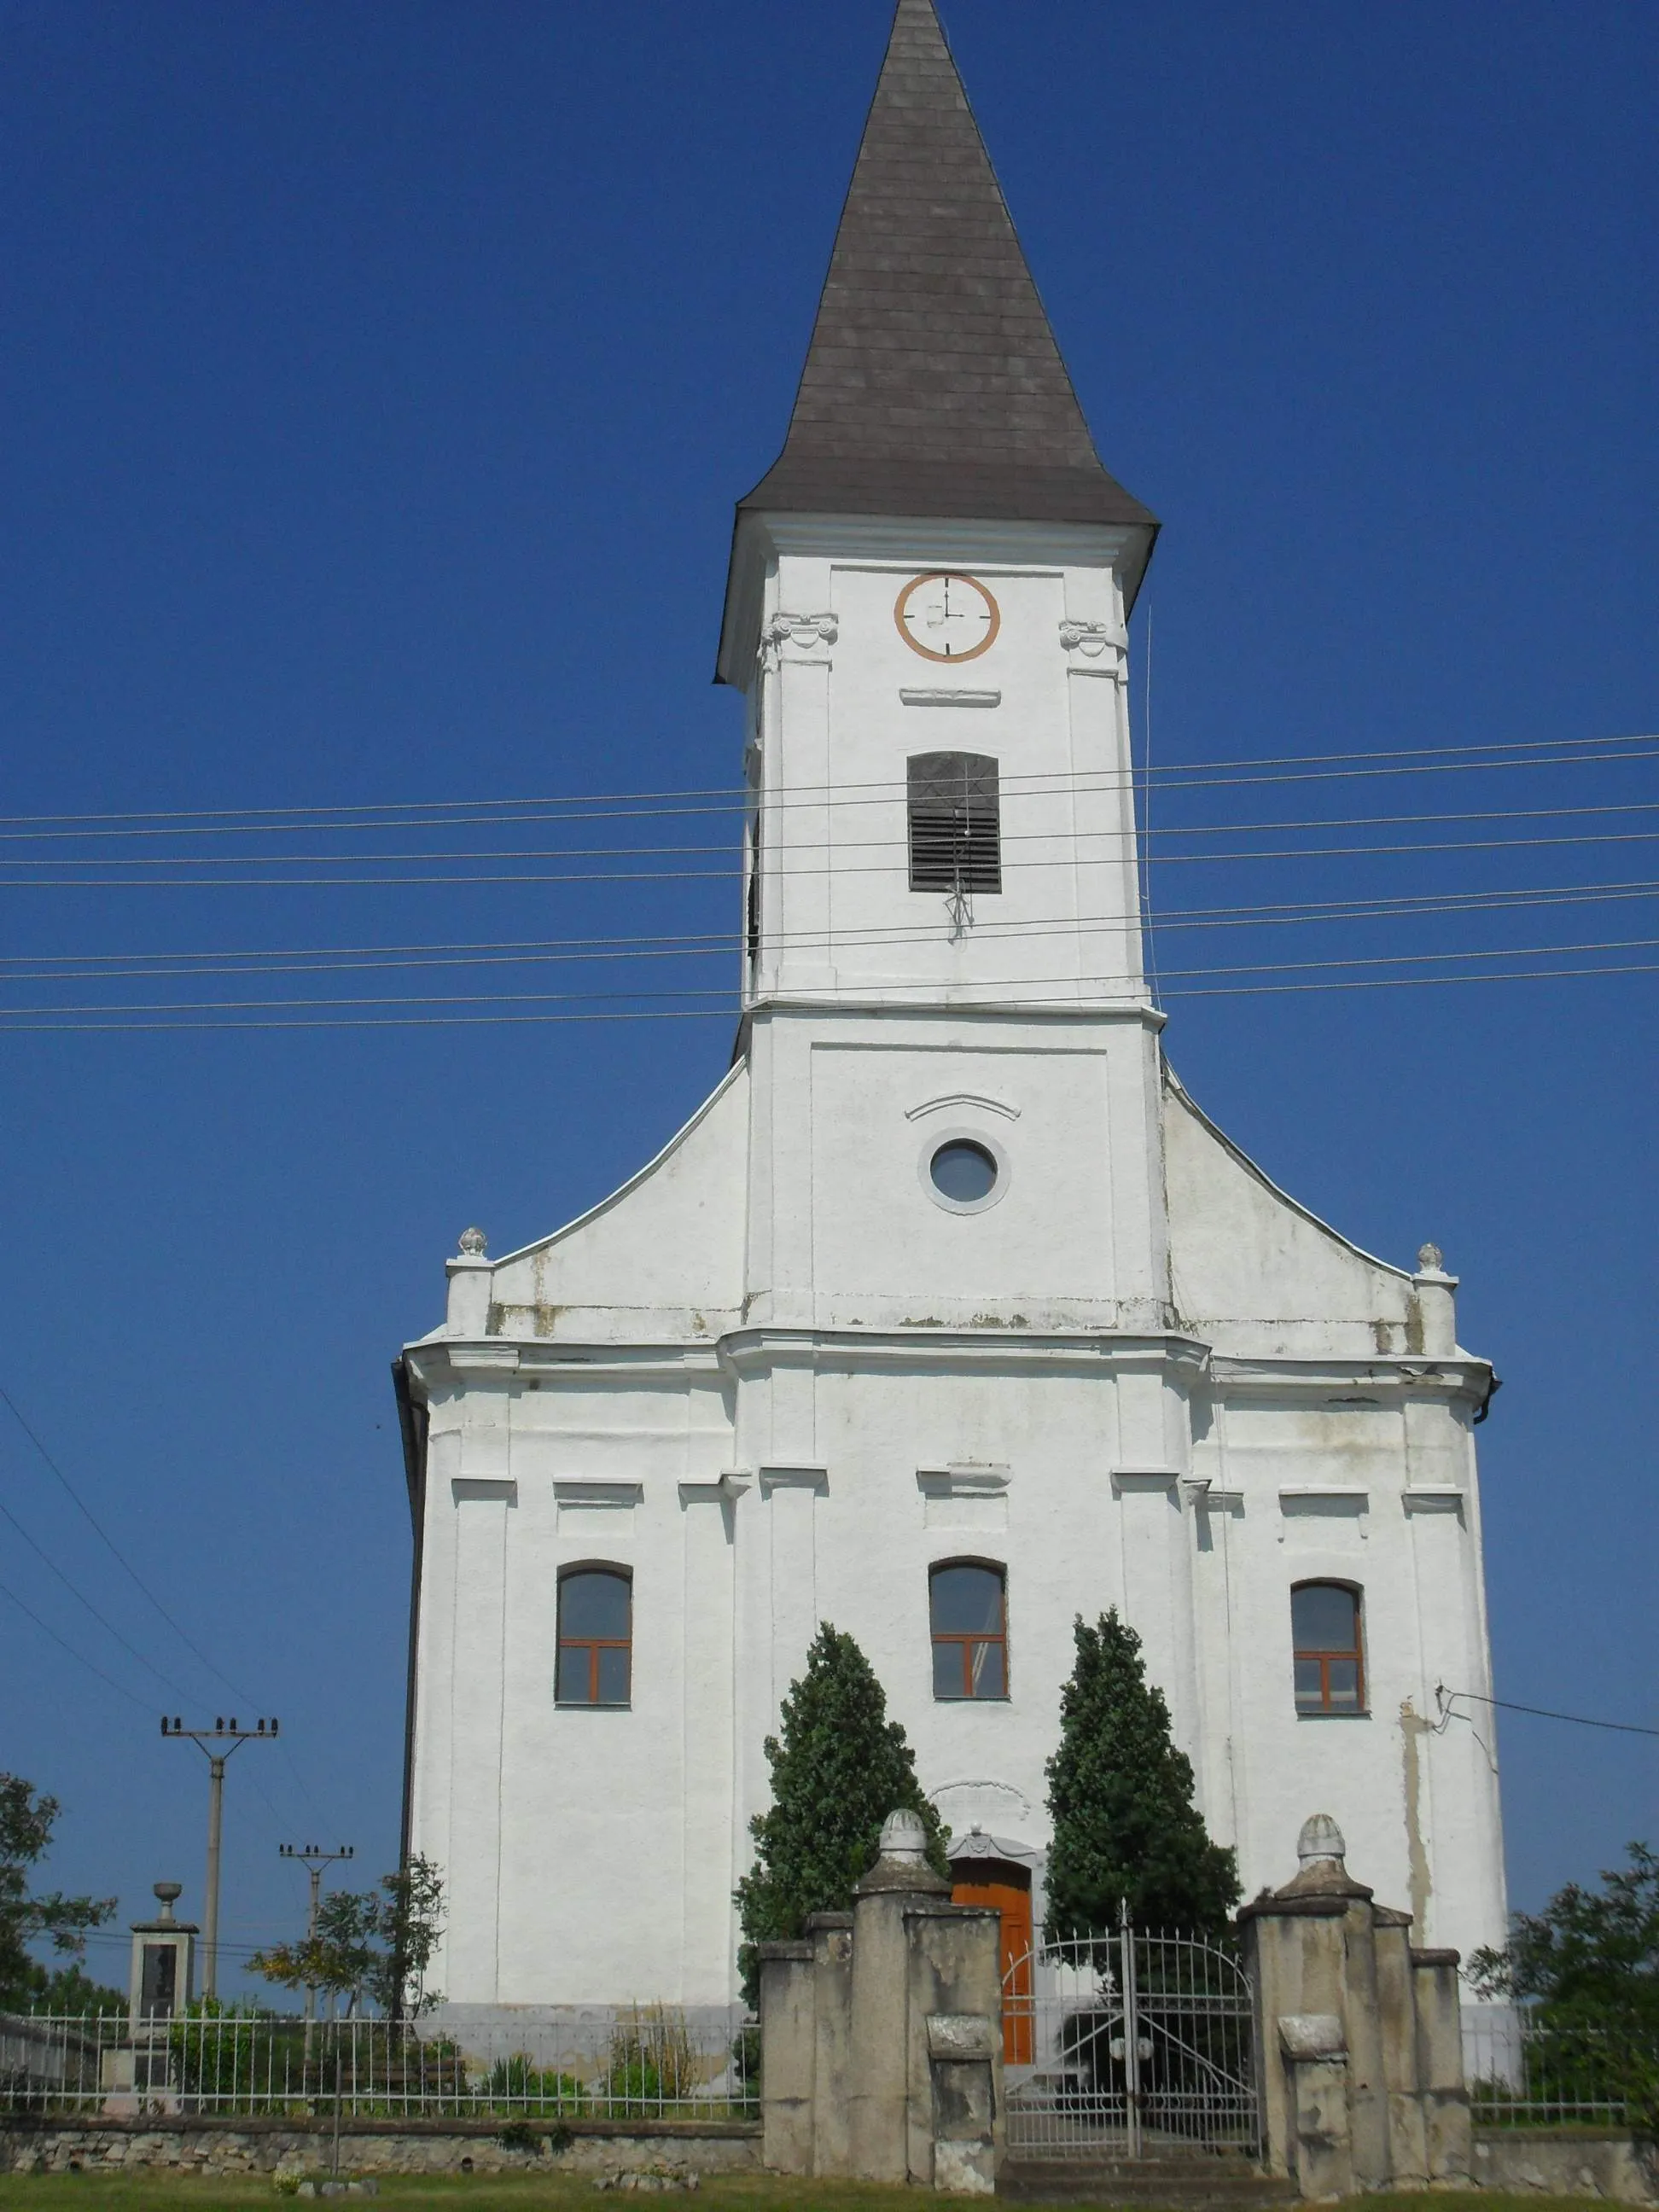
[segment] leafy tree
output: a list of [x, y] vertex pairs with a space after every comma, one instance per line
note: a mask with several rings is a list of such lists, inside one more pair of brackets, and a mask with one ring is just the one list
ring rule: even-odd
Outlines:
[[1061, 1696], [1061, 1741], [1047, 1765], [1053, 1832], [1048, 1873], [1048, 1928], [1055, 1937], [1082, 1936], [1104, 1929], [1116, 1921], [1121, 1899], [1140, 1924], [1219, 1935], [1240, 1893], [1235, 1853], [1212, 1842], [1193, 1800], [1192, 1765], [1171, 1741], [1168, 1706], [1160, 1689], [1147, 1682], [1139, 1636], [1112, 1611], [1091, 1629], [1079, 1617], [1075, 1623], [1076, 1665]]
[[744, 1940], [738, 1955], [746, 1992], [752, 2002], [757, 1988], [759, 1942], [799, 1937], [808, 1914], [850, 1909], [856, 1881], [875, 1863], [882, 1825], [896, 1808], [914, 1809], [927, 1831], [929, 1864], [948, 1877], [945, 1830], [917, 1780], [913, 1753], [902, 1725], [887, 1720], [884, 1692], [856, 1641], [825, 1622], [809, 1650], [806, 1668], [782, 1701], [780, 1737], [768, 1737], [764, 1747], [772, 1778], [773, 1805], [750, 1823], [757, 1857], [734, 1893]]
[[99, 1984], [74, 1964], [51, 1970], [36, 1962], [31, 1962], [21, 2002], [32, 2009], [56, 2015], [125, 2016], [130, 2008], [128, 1992]]
[[1540, 2019], [1553, 2027], [1607, 2028], [1659, 2044], [1659, 1855], [1642, 1842], [1631, 1843], [1627, 1866], [1602, 1871], [1599, 1891], [1569, 1882], [1550, 1899], [1540, 1914], [1513, 1916], [1510, 1943], [1503, 1948], [1482, 1948], [1470, 1958], [1469, 1977], [1480, 1994], [1536, 2004]]
[[443, 1880], [433, 1863], [417, 1855], [399, 1872], [384, 1876], [377, 1888], [365, 1893], [333, 1892], [320, 1900], [314, 1932], [295, 1943], [274, 1946], [256, 1953], [248, 1961], [251, 1969], [279, 1985], [297, 1990], [311, 1989], [354, 1998], [367, 1993], [388, 2017], [416, 2016], [443, 2002], [441, 1993], [424, 1990], [424, 1976], [441, 1932]]
[[13, 2007], [30, 2002], [34, 1978], [42, 1971], [30, 1957], [27, 1948], [33, 1940], [48, 1936], [59, 1954], [82, 1956], [87, 1932], [109, 1920], [116, 1911], [116, 1899], [65, 1896], [59, 1892], [31, 1896], [29, 1870], [46, 1856], [60, 1807], [55, 1797], [36, 1794], [32, 1784], [19, 1776], [0, 1771], [0, 2005]]

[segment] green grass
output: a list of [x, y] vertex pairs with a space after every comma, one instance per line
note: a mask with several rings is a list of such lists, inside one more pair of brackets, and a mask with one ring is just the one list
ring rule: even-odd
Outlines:
[[[53, 2212], [73, 2206], [103, 2212], [214, 2212], [257, 2205], [273, 2209], [295, 2202], [278, 2194], [268, 2177], [222, 2179], [157, 2172], [127, 2175], [0, 2176], [0, 2212]], [[902, 2212], [932, 2205], [942, 2212], [984, 2212], [984, 2200], [853, 2183], [795, 2182], [763, 2176], [705, 2176], [693, 2203], [708, 2212]], [[504, 2177], [381, 2179], [378, 2199], [367, 2200], [386, 2212], [532, 2212], [532, 2207], [597, 2207], [592, 2177], [574, 2173]], [[1459, 2191], [1455, 2201], [1460, 2212], [1607, 2212], [1602, 2200]], [[1387, 2212], [1448, 2212], [1447, 2197], [1389, 2193]], [[621, 2202], [683, 2203], [688, 2200], [671, 2195], [662, 2199], [623, 2198]]]

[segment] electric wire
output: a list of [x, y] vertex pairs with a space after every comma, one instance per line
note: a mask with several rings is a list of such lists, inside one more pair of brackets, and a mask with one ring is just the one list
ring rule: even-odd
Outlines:
[[[25, 891], [40, 890], [106, 890], [384, 889], [518, 885], [574, 886], [597, 884], [732, 883], [743, 879], [739, 866], [710, 869], [530, 872], [364, 876], [106, 878], [37, 878], [0, 882], [0, 889]], [[1413, 854], [1529, 850], [1659, 841], [1659, 830], [1596, 831], [1562, 836], [1274, 848], [1218, 853], [1147, 854], [1148, 867], [1198, 864], [1235, 865], [1243, 861], [1331, 858], [1379, 859]], [[783, 868], [774, 871], [770, 880], [805, 880], [832, 874], [845, 876], [891, 874], [895, 865], [890, 863]], [[1056, 866], [1064, 863], [1046, 859], [1004, 861], [1004, 870]], [[1115, 866], [1117, 860], [1074, 865]]]
[[[679, 803], [689, 799], [744, 798], [741, 786], [720, 786], [641, 792], [374, 802], [264, 807], [52, 812], [0, 816], [0, 829], [39, 823], [252, 822], [301, 814], [323, 818], [356, 817], [374, 813], [396, 814], [403, 823], [410, 812], [449, 812], [464, 806], [495, 811], [516, 806], [566, 807], [593, 804]], [[1368, 751], [1299, 754], [1166, 763], [1155, 773], [1170, 779], [1199, 772], [1312, 767], [1340, 762], [1332, 775], [1389, 773], [1389, 769], [1358, 769], [1356, 763], [1401, 763], [1401, 773], [1419, 772], [1403, 763], [1466, 756], [1516, 755], [1516, 766], [1529, 765], [1528, 757], [1547, 752], [1563, 753], [1562, 764], [1576, 764], [1580, 757], [1615, 760], [1630, 756], [1607, 749], [1654, 744], [1651, 733], [1633, 732], [1621, 735], [1379, 749]], [[861, 784], [807, 784], [777, 787], [782, 795], [809, 792], [902, 789], [902, 780], [888, 778]]]
[[[493, 1004], [548, 1004], [625, 999], [717, 999], [728, 1003], [733, 996], [730, 985], [677, 988], [616, 988], [596, 992], [514, 992], [147, 1002], [84, 1002], [33, 1008], [0, 1008], [0, 1024], [26, 1027], [34, 1018], [107, 1013], [245, 1012], [286, 1008], [470, 1006]], [[1294, 973], [1366, 967], [1555, 957], [1575, 953], [1654, 948], [1659, 938], [1639, 938], [1426, 952], [1342, 956], [1318, 960], [1208, 965], [1166, 971], [1172, 977]], [[1085, 969], [1073, 975], [989, 975], [981, 980], [987, 993], [1066, 985], [1085, 988], [1137, 985], [1142, 981], [1138, 971]], [[862, 988], [882, 993], [940, 990], [941, 978], [880, 976]]]
[[0, 1581], [0, 1595], [3, 1595], [56, 1645], [124, 1698], [141, 1710], [149, 1711], [146, 1702], [112, 1677], [65, 1639], [7, 1585]]
[[[1154, 830], [1128, 823], [1111, 827], [1089, 828], [1070, 825], [1027, 831], [1000, 830], [999, 845], [1042, 843], [1069, 845], [1075, 840], [1140, 842], [1144, 848], [1155, 838], [1178, 838], [1494, 822], [1572, 819], [1659, 812], [1659, 799], [1522, 808], [1462, 810], [1419, 813], [1255, 820], [1231, 823], [1172, 824]], [[131, 857], [112, 863], [103, 858], [59, 857], [38, 860], [0, 857], [0, 869], [92, 868], [116, 865], [131, 870], [185, 866], [198, 870], [258, 866], [354, 866], [483, 861], [709, 857], [732, 853], [730, 840], [714, 843], [593, 847], [541, 847], [430, 851], [408, 850], [283, 854]], [[763, 842], [768, 853], [905, 851], [908, 836], [842, 836], [818, 839], [789, 838], [786, 848]], [[1054, 865], [1052, 860], [1003, 865]], [[1146, 852], [1146, 860], [1164, 857]]]
[[[0, 983], [34, 981], [116, 980], [176, 974], [346, 972], [353, 967], [515, 964], [539, 960], [729, 956], [739, 950], [737, 931], [544, 939], [495, 939], [343, 945], [106, 952], [0, 954]], [[1159, 921], [1164, 929], [1308, 927], [1366, 919], [1395, 919], [1642, 899], [1659, 895], [1659, 878], [1633, 878], [1603, 883], [1518, 886], [1455, 893], [1431, 892], [1174, 909]], [[937, 942], [938, 929], [919, 931], [908, 925], [853, 925], [826, 937], [819, 931], [769, 931], [769, 944], [810, 949], [833, 944], [860, 947]], [[1118, 915], [1044, 915], [1014, 921], [976, 920], [975, 939], [996, 942], [1125, 926]]]
[[1437, 1685], [1436, 1698], [1451, 1700], [1462, 1698], [1504, 1710], [1578, 1725], [1616, 1732], [1659, 1738], [1659, 1727], [1620, 1723], [1564, 1712], [1501, 1699], [1477, 1692], [1450, 1691], [1443, 1684]]
[[0, 1514], [74, 1599], [135, 1662], [181, 1698], [189, 1695], [174, 1680], [136, 1647], [63, 1570], [5, 1504], [0, 1500]]
[[[191, 1022], [54, 1020], [11, 1027], [11, 1036], [49, 1036], [60, 1030], [83, 1030], [92, 1036], [183, 1030], [196, 1036], [216, 1036], [220, 1031], [256, 1029], [487, 1029], [490, 1026], [544, 1026], [568, 1022], [729, 1022], [744, 1011], [734, 994], [726, 1006], [641, 1006], [576, 1013], [419, 1013], [416, 1015], [349, 1015], [324, 1021], [307, 1014], [301, 1021], [238, 1017], [226, 1022]], [[1301, 991], [1375, 991], [1474, 982], [1540, 982], [1570, 976], [1648, 975], [1659, 970], [1659, 963], [1625, 962], [1562, 969], [1513, 969], [1491, 975], [1368, 975], [1328, 982], [1284, 982], [1280, 984], [1188, 984], [1163, 994], [1169, 998], [1278, 998]], [[1049, 1009], [1064, 1013], [1097, 1013], [1099, 1010], [1070, 998], [953, 1000], [951, 1012], [988, 1006], [1000, 1013], [1023, 1013], [1030, 1009]], [[751, 1011], [765, 1011], [773, 1000], [764, 1000]]]
[[[210, 1674], [240, 1702], [254, 1703], [246, 1689], [234, 1683], [193, 1639], [140, 1576], [93, 1513], [2, 1381], [0, 1398], [64, 1491], [134, 1585]], [[138, 1652], [95, 1608], [88, 1606], [109, 1632], [136, 1658], [181, 1698], [188, 1702], [191, 1694]], [[322, 1818], [320, 1808], [284, 1741], [278, 1738], [279, 1747], [295, 1781], [314, 1814]], [[0, 1510], [38, 1553], [40, 1548], [2, 1504]], [[54, 1565], [52, 1570], [78, 1597], [80, 1593]], [[267, 1806], [280, 1823], [283, 1817], [267, 1797]]]
[[90, 1510], [18, 1405], [3, 1382], [0, 1380], [0, 1398], [51, 1473], [113, 1559], [154, 1609], [209, 1673], [242, 1702], [247, 1700], [248, 1693], [229, 1680], [214, 1661], [195, 1642], [144, 1581]]

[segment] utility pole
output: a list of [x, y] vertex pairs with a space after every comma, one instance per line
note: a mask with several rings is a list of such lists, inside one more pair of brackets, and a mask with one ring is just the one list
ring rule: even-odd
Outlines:
[[[309, 1878], [310, 1892], [307, 1926], [307, 1942], [314, 1942], [319, 1921], [321, 1882], [325, 1868], [329, 1864], [350, 1861], [355, 1857], [355, 1847], [343, 1845], [337, 1852], [329, 1853], [311, 1844], [299, 1850], [289, 1843], [279, 1845], [280, 1856], [305, 1866]], [[308, 2052], [310, 2026], [315, 2016], [315, 1989], [308, 1984], [305, 1992], [305, 2017], [307, 2023], [307, 2047]]]
[[210, 1761], [210, 1787], [204, 1917], [203, 1994], [205, 2000], [216, 1997], [217, 1943], [223, 1784], [225, 1764], [244, 1741], [276, 1740], [280, 1730], [277, 1719], [259, 1719], [254, 1730], [241, 1730], [235, 1718], [216, 1718], [214, 1729], [185, 1729], [179, 1718], [161, 1717], [161, 1726], [163, 1736], [194, 1741]]

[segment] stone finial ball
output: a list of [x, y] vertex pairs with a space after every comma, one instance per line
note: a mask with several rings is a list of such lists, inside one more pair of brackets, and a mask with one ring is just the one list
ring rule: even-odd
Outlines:
[[483, 1257], [487, 1252], [487, 1239], [484, 1233], [476, 1226], [466, 1228], [459, 1239], [459, 1249], [462, 1255], [470, 1257]]
[[1444, 1254], [1441, 1248], [1431, 1241], [1420, 1246], [1417, 1257], [1419, 1272], [1438, 1273], [1443, 1270]]
[[925, 1825], [918, 1814], [909, 1808], [899, 1808], [889, 1815], [883, 1826], [879, 1844], [879, 1857], [906, 1863], [925, 1862], [927, 1838]]
[[1323, 1813], [1315, 1814], [1304, 1822], [1298, 1837], [1297, 1855], [1301, 1863], [1328, 1861], [1341, 1863], [1346, 1858], [1346, 1842], [1341, 1830], [1332, 1816]]

